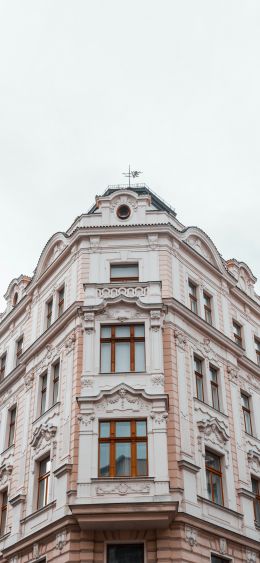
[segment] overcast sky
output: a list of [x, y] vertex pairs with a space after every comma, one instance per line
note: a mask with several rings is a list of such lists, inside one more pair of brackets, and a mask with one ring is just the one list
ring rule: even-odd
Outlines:
[[207, 232], [225, 259], [235, 257], [248, 263], [256, 276], [260, 278], [259, 236], [260, 192], [260, 0], [79, 0], [1, 0], [0, 9], [0, 311], [4, 308], [3, 296], [10, 281], [21, 274], [31, 275], [45, 243], [54, 232], [66, 230], [78, 214], [88, 210], [96, 194], [102, 193], [108, 184], [122, 183], [129, 161], [135, 169], [143, 170], [141, 179], [176, 209], [179, 220], [188, 225], [197, 225]]

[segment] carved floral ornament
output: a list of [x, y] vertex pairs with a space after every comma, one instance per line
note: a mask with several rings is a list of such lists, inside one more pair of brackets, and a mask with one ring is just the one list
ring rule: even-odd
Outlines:
[[198, 440], [199, 450], [204, 453], [203, 443], [210, 446], [214, 447], [221, 451], [225, 450], [226, 454], [227, 454], [226, 465], [227, 466], [229, 462], [229, 453], [226, 447], [229, 440], [229, 436], [227, 432], [226, 426], [224, 422], [219, 420], [215, 417], [211, 417], [209, 418], [205, 418], [197, 423], [199, 432]]
[[[147, 406], [142, 399], [143, 398], [139, 395], [136, 396], [129, 393], [126, 389], [122, 387], [116, 393], [111, 396], [107, 396], [105, 399], [105, 408], [107, 412], [112, 412], [115, 410], [122, 411], [126, 410], [137, 411], [141, 411], [143, 412], [147, 410]], [[100, 404], [97, 408], [104, 408], [104, 404]]]
[[150, 494], [150, 488], [151, 490], [150, 484], [146, 483], [136, 484], [123, 482], [116, 484], [110, 483], [106, 483], [96, 486], [96, 496], [111, 495], [115, 494], [120, 496], [124, 496], [130, 494], [141, 494], [146, 495]]
[[213, 349], [212, 348], [211, 341], [208, 337], [204, 337], [202, 343], [198, 341], [194, 347], [194, 351], [200, 353], [205, 358], [206, 358], [210, 361], [214, 361], [214, 364], [219, 366], [220, 364], [217, 355]]
[[53, 439], [56, 434], [57, 430], [57, 427], [51, 424], [50, 425], [46, 424], [41, 424], [40, 426], [35, 428], [31, 442], [32, 447], [36, 450], [40, 449], [42, 445], [42, 443], [50, 443]]

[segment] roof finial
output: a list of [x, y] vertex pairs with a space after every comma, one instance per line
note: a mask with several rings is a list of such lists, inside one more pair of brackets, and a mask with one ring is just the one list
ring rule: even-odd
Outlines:
[[125, 176], [128, 177], [129, 181], [128, 187], [130, 188], [131, 186], [131, 178], [135, 178], [139, 176], [142, 172], [141, 171], [133, 170], [131, 172], [131, 168], [129, 163], [129, 167], [128, 172], [121, 173]]

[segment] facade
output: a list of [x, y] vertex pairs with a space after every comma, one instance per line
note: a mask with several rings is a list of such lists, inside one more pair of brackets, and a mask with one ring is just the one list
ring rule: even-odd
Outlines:
[[182, 226], [173, 210], [143, 184], [130, 187], [108, 187], [89, 212], [78, 217], [66, 233], [56, 233], [47, 243], [39, 259], [33, 278], [21, 276], [10, 283], [6, 293], [7, 309], [0, 317], [0, 563], [52, 562], [111, 563], [166, 563], [171, 562], [260, 563], [260, 299], [253, 289], [256, 279], [247, 265], [234, 259], [224, 261], [211, 240], [200, 228]]

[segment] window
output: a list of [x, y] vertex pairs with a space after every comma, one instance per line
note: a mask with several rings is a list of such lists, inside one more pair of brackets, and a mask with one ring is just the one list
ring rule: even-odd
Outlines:
[[215, 555], [211, 555], [211, 563], [230, 563], [230, 559], [225, 559], [221, 557]]
[[48, 503], [49, 482], [50, 476], [50, 458], [49, 456], [40, 461], [39, 463], [39, 467], [38, 488], [37, 509], [39, 509], [47, 505]]
[[52, 366], [53, 372], [53, 399], [52, 403], [54, 404], [56, 403], [58, 399], [59, 385], [59, 376], [60, 366], [60, 362], [58, 361]]
[[7, 491], [3, 491], [1, 495], [1, 512], [0, 531], [0, 536], [4, 535], [6, 527], [7, 514], [7, 510], [8, 496]]
[[53, 301], [53, 298], [52, 298], [47, 302], [46, 307], [46, 328], [48, 329], [50, 327], [52, 320]]
[[208, 324], [212, 325], [212, 311], [211, 304], [212, 300], [211, 296], [204, 291], [203, 294], [204, 307], [204, 311], [205, 319]]
[[145, 370], [145, 348], [144, 325], [113, 325], [109, 326], [101, 326], [101, 373], [141, 372]]
[[0, 382], [3, 379], [5, 375], [6, 365], [7, 354], [5, 353], [1, 356], [0, 361]]
[[260, 367], [260, 340], [255, 337], [255, 343], [256, 355], [257, 363]]
[[58, 317], [60, 317], [64, 311], [64, 296], [65, 290], [64, 285], [58, 292]]
[[125, 220], [130, 217], [131, 211], [128, 205], [122, 204], [117, 209], [117, 215], [121, 220]]
[[208, 498], [215, 503], [220, 505], [224, 505], [223, 489], [222, 482], [221, 459], [220, 457], [207, 450], [205, 452], [206, 474], [207, 484]]
[[212, 405], [216, 410], [220, 410], [219, 401], [218, 381], [218, 369], [210, 365], [209, 369], [210, 373], [211, 391]]
[[234, 339], [236, 343], [239, 347], [242, 347], [242, 329], [241, 325], [237, 323], [237, 322], [233, 320], [233, 327], [234, 333], [233, 331], [234, 337]]
[[148, 471], [147, 454], [147, 429], [146, 420], [114, 420], [110, 421], [101, 421], [99, 424], [99, 477], [121, 477], [126, 476], [135, 477], [146, 476]]
[[23, 351], [23, 336], [19, 338], [16, 343], [16, 365], [18, 365], [20, 356], [22, 355]]
[[260, 524], [260, 484], [258, 479], [252, 478], [252, 490], [255, 496], [254, 501], [254, 507], [255, 521], [258, 523], [256, 524]]
[[8, 443], [8, 447], [12, 446], [14, 443], [15, 428], [16, 416], [16, 407], [13, 407], [9, 412], [9, 426]]
[[199, 400], [204, 401], [203, 377], [203, 362], [199, 358], [195, 356], [194, 359], [195, 378], [196, 380], [196, 396]]
[[116, 563], [120, 562], [125, 563], [144, 563], [144, 544], [140, 544], [136, 543], [132, 544], [123, 543], [119, 544], [107, 544], [107, 563]]
[[40, 415], [41, 415], [46, 411], [47, 395], [47, 373], [46, 373], [42, 375], [40, 379], [41, 379], [40, 383], [41, 387], [40, 406]]
[[246, 394], [242, 393], [241, 392], [241, 397], [242, 407], [244, 419], [244, 425], [246, 433], [252, 435], [251, 412], [250, 414], [250, 400], [248, 396]]
[[197, 298], [197, 287], [194, 283], [189, 280], [189, 291], [190, 307], [191, 311], [197, 314], [198, 313]]
[[138, 281], [139, 277], [138, 264], [120, 264], [116, 265], [116, 264], [112, 265], [111, 263], [110, 268], [110, 281], [113, 282], [119, 282]]

